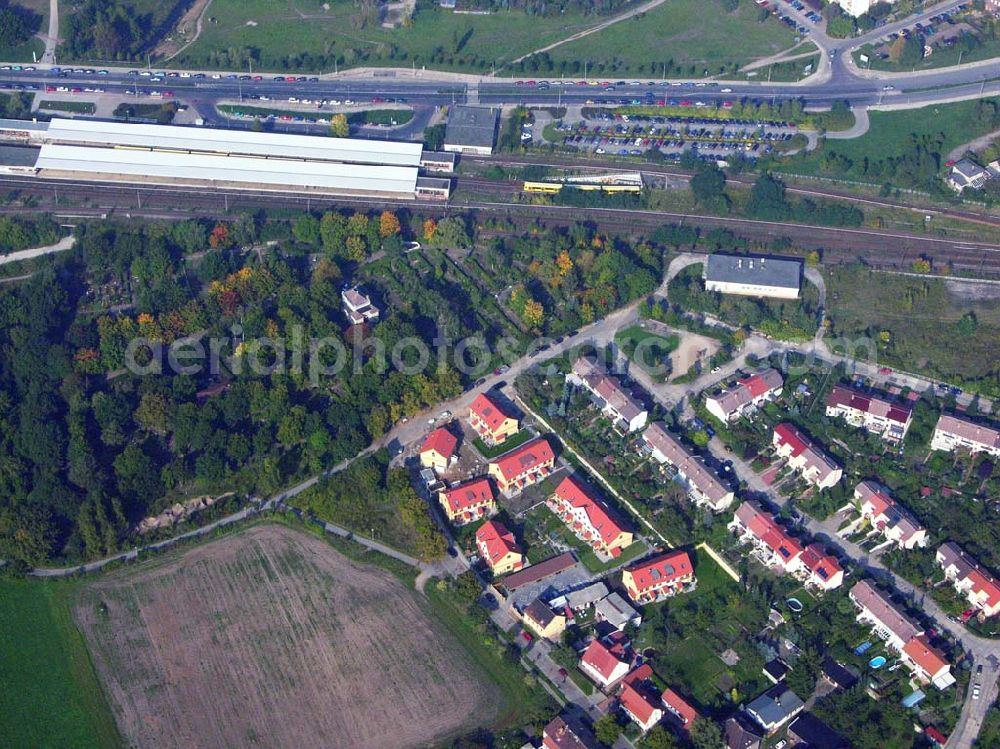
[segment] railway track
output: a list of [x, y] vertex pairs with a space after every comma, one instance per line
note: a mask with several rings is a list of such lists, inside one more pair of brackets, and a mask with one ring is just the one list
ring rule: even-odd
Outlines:
[[[605, 208], [580, 209], [561, 206], [522, 204], [509, 199], [520, 191], [517, 183], [507, 183], [496, 200], [482, 200], [477, 197], [458, 198], [450, 202], [311, 196], [261, 191], [216, 190], [184, 186], [122, 185], [113, 183], [47, 181], [0, 174], [0, 190], [32, 196], [35, 209], [81, 217], [123, 216], [156, 219], [175, 219], [180, 215], [231, 219], [243, 211], [259, 209], [324, 210], [338, 206], [391, 206], [398, 209], [422, 209], [443, 213], [473, 213], [480, 217], [505, 218], [522, 227], [537, 221], [553, 226], [570, 226], [582, 221], [594, 223], [601, 231], [626, 235], [645, 234], [664, 224], [673, 223], [709, 228], [726, 228], [750, 240], [764, 243], [785, 237], [799, 252], [820, 251], [825, 263], [862, 262], [876, 269], [911, 270], [914, 259], [930, 258], [937, 269], [949, 266], [955, 274], [1000, 278], [1000, 244], [958, 241], [946, 238], [885, 231], [823, 227], [649, 210]], [[464, 179], [459, 185], [472, 190], [489, 187], [497, 195], [497, 182], [486, 180]], [[23, 214], [24, 207], [6, 209]]]

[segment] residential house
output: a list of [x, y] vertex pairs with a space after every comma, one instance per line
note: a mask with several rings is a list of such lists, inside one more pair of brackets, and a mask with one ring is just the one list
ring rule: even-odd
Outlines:
[[942, 414], [939, 419], [932, 437], [931, 444], [931, 449], [952, 452], [959, 450], [965, 450], [972, 453], [985, 452], [994, 457], [1000, 457], [1000, 430], [965, 419], [950, 415]]
[[920, 634], [908, 641], [902, 650], [901, 659], [910, 669], [913, 676], [919, 681], [932, 683], [941, 690], [955, 683], [955, 679], [950, 671], [950, 665], [943, 653], [932, 645], [926, 634]]
[[927, 530], [907, 511], [895, 502], [890, 495], [888, 489], [873, 481], [867, 480], [858, 484], [853, 494], [861, 516], [871, 524], [872, 528], [880, 532], [887, 541], [902, 549], [910, 549], [927, 546]]
[[539, 636], [549, 640], [554, 640], [560, 637], [567, 627], [567, 618], [564, 612], [555, 610], [539, 598], [535, 598], [522, 611], [522, 621]]
[[489, 463], [489, 474], [495, 479], [500, 490], [505, 496], [515, 496], [529, 486], [541, 481], [553, 472], [556, 457], [547, 438], [539, 437], [528, 442]]
[[826, 401], [826, 416], [835, 418], [839, 417], [844, 419], [850, 424], [878, 435], [888, 442], [897, 443], [903, 440], [912, 420], [912, 412], [911, 408], [868, 393], [863, 393], [853, 388], [838, 385], [833, 388]]
[[721, 481], [715, 474], [706, 467], [701, 459], [688, 450], [679, 437], [668, 431], [662, 422], [656, 422], [648, 427], [643, 434], [643, 441], [650, 454], [658, 463], [672, 466], [685, 484], [689, 495], [696, 504], [707, 506], [715, 512], [721, 512], [728, 508], [734, 500], [735, 495], [732, 489]]
[[594, 639], [589, 645], [580, 659], [579, 667], [583, 672], [603, 689], [608, 688], [622, 679], [629, 672], [630, 662], [621, 643], [616, 643], [610, 647], [599, 639]]
[[637, 431], [645, 426], [648, 416], [646, 408], [622, 386], [618, 378], [608, 374], [600, 363], [590, 357], [581, 357], [575, 362], [567, 379], [571, 383], [582, 387], [589, 391], [602, 410], [616, 426], [629, 433]]
[[811, 586], [823, 591], [828, 591], [838, 587], [843, 583], [844, 572], [836, 557], [826, 552], [822, 544], [814, 542], [804, 549], [800, 558], [802, 566], [809, 572], [805, 582], [806, 586]]
[[795, 573], [802, 569], [801, 557], [804, 550], [799, 542], [774, 520], [774, 516], [760, 507], [756, 502], [747, 500], [736, 511], [729, 527], [742, 541], [752, 543], [764, 564], [778, 568], [784, 572]]
[[344, 289], [341, 293], [342, 303], [342, 309], [349, 322], [353, 325], [357, 325], [367, 322], [374, 322], [378, 320], [380, 315], [379, 309], [373, 305], [370, 298], [355, 288]]
[[726, 749], [761, 749], [763, 738], [760, 728], [745, 713], [739, 712], [726, 720], [723, 733]]
[[705, 402], [706, 410], [725, 424], [748, 414], [757, 409], [765, 403], [774, 400], [782, 394], [783, 380], [779, 372], [774, 368], [770, 368], [739, 380], [732, 386], [718, 394], [708, 397]]
[[953, 165], [946, 179], [947, 185], [960, 194], [966, 189], [981, 189], [993, 176], [990, 171], [968, 158], [962, 158]]
[[595, 618], [599, 621], [605, 621], [618, 630], [624, 630], [627, 625], [631, 624], [638, 626], [641, 622], [641, 614], [631, 606], [617, 592], [613, 592], [595, 604]]
[[820, 489], [830, 488], [838, 483], [842, 477], [842, 470], [830, 457], [814, 446], [810, 440], [798, 429], [790, 423], [783, 423], [775, 426], [772, 441], [778, 455], [786, 459], [789, 466], [800, 473], [806, 481]]
[[888, 594], [876, 587], [874, 583], [868, 580], [864, 580], [857, 583], [851, 588], [849, 596], [859, 610], [857, 621], [872, 626], [874, 634], [885, 641], [892, 650], [901, 653], [905, 645], [920, 633], [918, 625], [892, 602]]
[[663, 553], [625, 568], [622, 574], [622, 581], [631, 600], [638, 604], [645, 604], [664, 600], [682, 592], [693, 590], [696, 584], [696, 580], [691, 560], [686, 551], [675, 550]]
[[630, 672], [624, 679], [622, 687], [618, 697], [620, 706], [629, 718], [638, 724], [642, 732], [646, 732], [662, 720], [664, 713], [661, 697], [650, 680], [653, 672], [647, 663]]
[[450, 467], [457, 457], [458, 438], [446, 427], [439, 427], [428, 434], [421, 445], [419, 454], [420, 465], [424, 468], [431, 468], [440, 473]]
[[599, 499], [593, 493], [591, 489], [573, 474], [562, 480], [546, 503], [550, 510], [557, 515], [578, 538], [591, 546], [594, 551], [615, 557], [619, 555], [623, 549], [633, 542], [633, 534], [622, 519], [618, 517]]
[[607, 586], [602, 582], [598, 581], [569, 592], [560, 597], [560, 600], [565, 600], [565, 604], [576, 614], [588, 611], [608, 595], [609, 591]]
[[485, 476], [460, 483], [439, 492], [438, 499], [448, 519], [453, 525], [460, 526], [473, 522], [496, 512], [497, 508], [493, 487]]
[[797, 299], [800, 291], [803, 263], [797, 260], [758, 256], [744, 256], [714, 253], [709, 255], [703, 267], [703, 276], [706, 291], [749, 296]]
[[682, 732], [688, 734], [695, 721], [701, 717], [696, 709], [675, 691], [669, 687], [662, 692], [661, 700], [666, 710], [666, 719]]
[[783, 725], [794, 717], [804, 709], [804, 702], [782, 681], [746, 705], [745, 710], [769, 735], [774, 733]]
[[592, 733], [576, 720], [562, 718], [557, 716], [544, 727], [542, 737], [542, 749], [597, 749], [598, 743]]
[[850, 749], [850, 744], [839, 734], [810, 712], [802, 712], [788, 727], [788, 737], [796, 742], [795, 746], [801, 746], [810, 749]]
[[514, 535], [501, 523], [495, 520], [489, 520], [476, 531], [476, 545], [480, 556], [490, 568], [494, 575], [502, 575], [524, 568], [525, 558], [515, 539]]
[[488, 393], [481, 393], [475, 398], [470, 406], [469, 417], [470, 425], [484, 443], [490, 447], [500, 445], [519, 431], [520, 427], [518, 418], [495, 398]]
[[972, 606], [977, 609], [986, 617], [991, 617], [1000, 613], [1000, 585], [993, 575], [984, 570], [975, 559], [968, 555], [955, 543], [947, 542], [938, 549], [936, 556], [937, 561], [944, 571], [946, 578], [952, 582], [956, 590], [967, 599]]
[[830, 657], [827, 657], [824, 661], [822, 667], [822, 677], [832, 686], [837, 690], [845, 690], [853, 688], [859, 681], [858, 675], [851, 669]]

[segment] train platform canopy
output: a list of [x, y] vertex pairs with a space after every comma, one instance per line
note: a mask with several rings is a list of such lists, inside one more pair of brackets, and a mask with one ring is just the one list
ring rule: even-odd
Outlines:
[[156, 150], [81, 146], [44, 143], [35, 166], [40, 176], [58, 178], [68, 174], [78, 179], [117, 180], [147, 184], [194, 184], [278, 191], [293, 188], [322, 193], [414, 198], [416, 192], [418, 171], [416, 166], [363, 165], [322, 161], [225, 155], [221, 153], [192, 153]]
[[47, 129], [32, 136], [33, 140], [55, 144], [127, 148], [132, 147], [296, 160], [406, 167], [420, 167], [422, 148], [420, 143], [328, 137], [244, 130], [112, 122], [93, 120], [56, 118], [49, 123]]

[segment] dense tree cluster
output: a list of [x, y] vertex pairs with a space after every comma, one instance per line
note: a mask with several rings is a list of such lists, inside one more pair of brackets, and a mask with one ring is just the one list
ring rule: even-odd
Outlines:
[[57, 242], [60, 237], [59, 225], [45, 216], [35, 220], [27, 220], [10, 216], [0, 217], [0, 255], [28, 248], [43, 246]]
[[6, 48], [15, 47], [28, 41], [40, 28], [42, 17], [38, 14], [20, 5], [13, 5], [7, 0], [0, 0], [0, 48]]

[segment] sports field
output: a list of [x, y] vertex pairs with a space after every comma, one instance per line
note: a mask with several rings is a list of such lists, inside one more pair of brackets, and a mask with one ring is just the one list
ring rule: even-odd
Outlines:
[[85, 636], [120, 729], [130, 745], [168, 747], [266, 746], [271, 747], [420, 747], [437, 744], [469, 728], [488, 724], [501, 708], [497, 688], [479, 673], [460, 644], [439, 627], [418, 595], [391, 574], [350, 561], [321, 540], [280, 526], [264, 525], [172, 556], [139, 569], [113, 573], [82, 588], [73, 614]]

